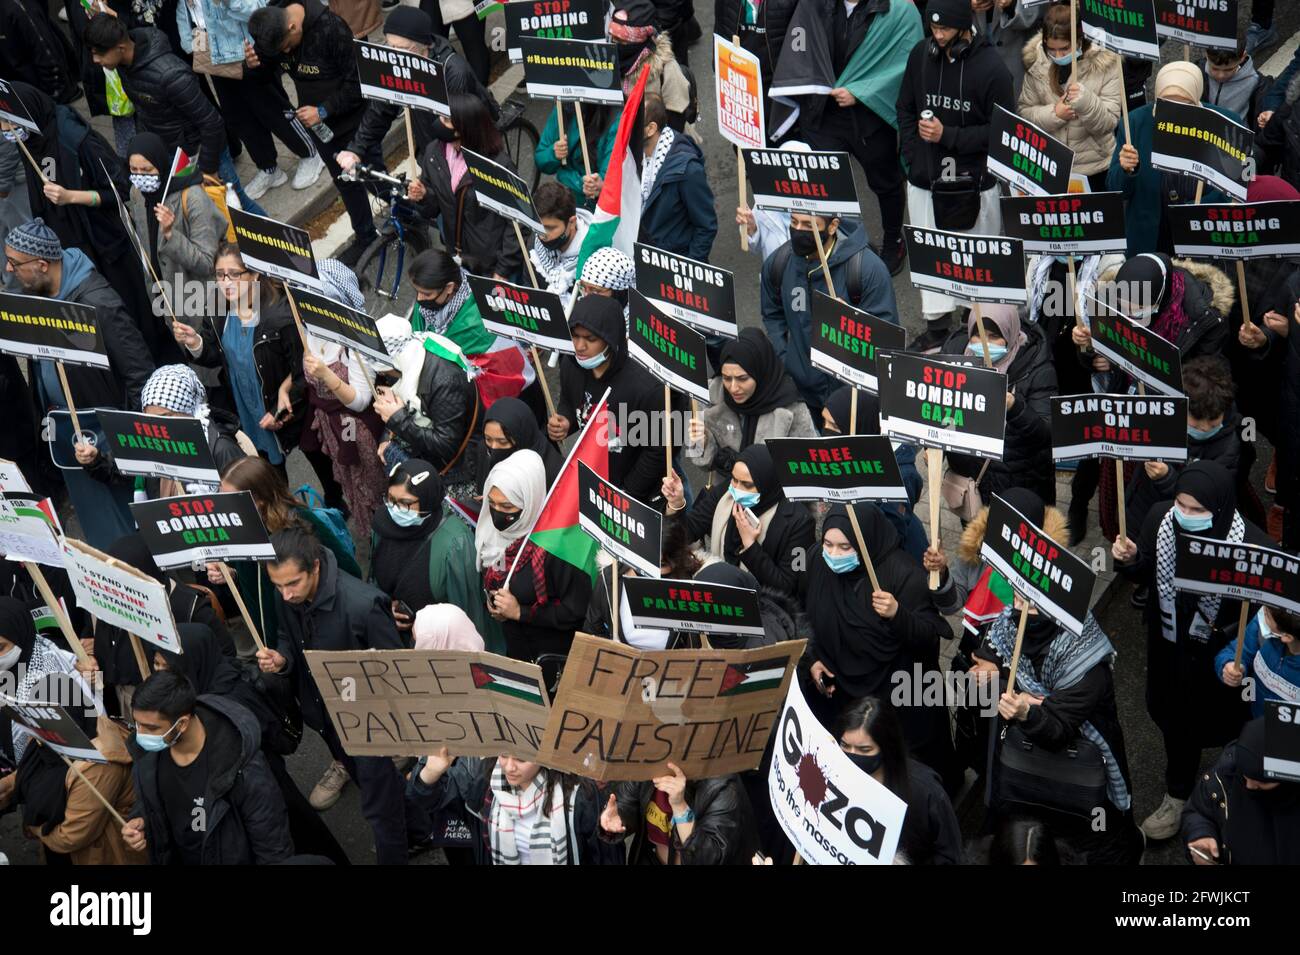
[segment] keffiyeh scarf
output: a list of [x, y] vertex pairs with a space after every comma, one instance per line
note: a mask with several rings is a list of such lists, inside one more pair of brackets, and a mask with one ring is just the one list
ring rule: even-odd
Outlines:
[[641, 194], [643, 204], [649, 198], [658, 174], [675, 139], [674, 130], [670, 127], [665, 127], [661, 131], [652, 154], [646, 161], [643, 168]]
[[[1176, 536], [1174, 526], [1174, 504], [1161, 521], [1157, 534], [1156, 557], [1156, 582], [1161, 618], [1162, 634], [1165, 640], [1176, 643], [1177, 635], [1176, 602], [1177, 594], [1174, 585], [1176, 561]], [[1212, 626], [1217, 618], [1221, 601], [1221, 595], [1204, 595], [1196, 603], [1201, 616], [1208, 625]], [[1234, 510], [1231, 526], [1225, 539], [1228, 543], [1241, 543], [1245, 534], [1245, 523], [1240, 514]]]
[[499, 761], [493, 768], [490, 782], [493, 798], [489, 826], [489, 840], [493, 865], [522, 865], [518, 844], [520, 834], [526, 838], [528, 865], [566, 865], [568, 861], [568, 832], [564, 787], [557, 783], [551, 791], [549, 805], [546, 801], [547, 770], [541, 770], [529, 784], [517, 790], [509, 786]]

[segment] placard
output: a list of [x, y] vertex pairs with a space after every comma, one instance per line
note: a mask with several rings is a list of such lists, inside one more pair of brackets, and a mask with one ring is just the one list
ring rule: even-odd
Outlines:
[[630, 309], [628, 333], [628, 350], [630, 355], [657, 378], [692, 397], [707, 403], [709, 399], [707, 356], [704, 337], [685, 324], [655, 310], [642, 294], [632, 288], [630, 292]]
[[1271, 606], [1300, 615], [1300, 558], [1284, 551], [1263, 545], [1233, 542], [1184, 533], [1176, 536], [1174, 588], [1192, 593], [1213, 594]]
[[744, 148], [742, 152], [746, 166], [748, 182], [754, 197], [753, 206], [830, 217], [861, 216], [861, 208], [857, 198], [849, 154], [842, 152], [802, 152], [779, 149]]
[[1003, 455], [1006, 413], [1006, 375], [983, 367], [953, 364], [933, 358], [906, 353], [882, 353], [878, 358], [879, 395], [882, 433], [897, 440], [1000, 460]]
[[1154, 0], [1157, 34], [1163, 38], [1171, 38], [1183, 43], [1201, 47], [1236, 52], [1238, 45], [1238, 0]]
[[1265, 733], [1263, 761], [1264, 773], [1271, 778], [1300, 782], [1300, 704], [1281, 701], [1265, 701]]
[[843, 435], [818, 438], [768, 438], [767, 444], [787, 499], [846, 503], [865, 501], [911, 503], [889, 438], [879, 435]]
[[62, 546], [54, 525], [49, 516], [37, 507], [25, 501], [13, 500], [6, 497], [0, 499], [0, 556], [15, 562], [31, 562], [62, 568], [64, 564]]
[[1051, 426], [1054, 461], [1104, 456], [1140, 461], [1185, 461], [1187, 457], [1187, 401], [1185, 397], [1085, 394], [1051, 398]]
[[155, 579], [135, 568], [120, 562], [79, 540], [65, 538], [63, 545], [65, 564], [78, 606], [101, 621], [135, 635], [171, 653], [179, 654], [183, 652], [173, 616], [167, 589]]
[[1152, 106], [1154, 122], [1150, 160], [1155, 169], [1184, 173], [1201, 180], [1239, 201], [1246, 202], [1249, 184], [1246, 176], [1253, 171], [1252, 157], [1254, 138], [1251, 130], [1213, 109], [1165, 99], [1155, 101]]
[[662, 514], [632, 497], [599, 475], [583, 462], [579, 461], [579, 526], [612, 557], [635, 568], [639, 574], [658, 578], [661, 570]]
[[597, 41], [548, 39], [521, 37], [519, 41], [523, 61], [526, 89], [529, 96], [552, 100], [579, 101], [597, 104], [621, 104], [624, 100], [617, 44]]
[[218, 485], [220, 478], [202, 422], [193, 417], [152, 415], [99, 407], [97, 414], [98, 420], [107, 438], [114, 465], [122, 474], [165, 477]]
[[104, 763], [108, 761], [96, 748], [77, 722], [61, 706], [44, 703], [23, 702], [4, 694], [0, 694], [0, 710], [11, 720], [15, 728], [48, 746], [57, 753], [70, 759]]
[[385, 368], [393, 367], [393, 359], [388, 353], [373, 319], [364, 312], [349, 307], [327, 296], [306, 290], [294, 289], [294, 296], [301, 322], [313, 336], [346, 349], [353, 349]]
[[1140, 326], [1095, 297], [1089, 296], [1089, 300], [1098, 306], [1090, 320], [1091, 341], [1093, 349], [1109, 361], [1123, 369], [1134, 378], [1162, 394], [1177, 396], [1182, 394], [1181, 356], [1177, 347], [1145, 327]]
[[410, 650], [305, 651], [306, 662], [345, 752], [351, 756], [424, 756], [444, 746], [455, 756], [497, 757], [504, 754], [535, 762], [550, 708], [540, 666], [485, 652]]
[[658, 311], [706, 332], [731, 338], [738, 337], [733, 273], [715, 266], [640, 243], [634, 243], [635, 287]]
[[716, 97], [716, 113], [719, 132], [728, 141], [739, 147], [763, 147], [766, 142], [766, 129], [761, 65], [757, 56], [740, 46], [732, 43], [715, 33], [713, 53]]
[[606, 0], [519, 0], [504, 5], [503, 9], [505, 25], [507, 53], [511, 63], [521, 63], [524, 57], [520, 41], [522, 37], [571, 40], [602, 41], [606, 36]]
[[362, 95], [368, 99], [388, 102], [401, 106], [450, 116], [449, 97], [441, 65], [435, 61], [410, 52], [354, 38], [355, 57]]
[[0, 458], [0, 493], [16, 492], [31, 493], [32, 490], [20, 468], [15, 462]]
[[229, 212], [241, 258], [247, 268], [269, 276], [317, 291], [323, 291], [323, 285], [319, 277], [309, 235], [304, 229], [232, 207]]
[[688, 580], [661, 579], [628, 576], [622, 580], [634, 626], [641, 629], [662, 629], [704, 633], [720, 633], [762, 636], [764, 632], [756, 590], [747, 588]]
[[1021, 240], [1026, 252], [1060, 255], [1086, 255], [1110, 253], [1126, 254], [1127, 245], [1124, 198], [1121, 192], [1090, 192], [1051, 196], [1001, 197], [1002, 228], [1007, 236]]
[[1286, 257], [1300, 254], [1300, 200], [1253, 203], [1239, 203], [1192, 205], [1172, 205], [1167, 208], [1175, 254], [1198, 257], [1245, 259], [1265, 257]]
[[249, 491], [187, 495], [134, 503], [130, 506], [141, 536], [159, 568], [164, 570], [200, 562], [204, 563], [240, 559], [263, 561], [274, 560], [275, 552]]
[[31, 117], [30, 113], [13, 86], [5, 80], [0, 80], [0, 118], [12, 124], [23, 127], [32, 133], [41, 134], [41, 129]]
[[54, 360], [107, 370], [111, 367], [104, 340], [98, 329], [96, 311], [92, 306], [56, 299], [0, 291], [0, 352], [28, 358]]
[[474, 187], [479, 204], [485, 208], [532, 230], [538, 233], [546, 232], [536, 212], [528, 185], [520, 176], [505, 167], [468, 149], [462, 149], [461, 153], [475, 179]]
[[1092, 43], [1118, 54], [1153, 61], [1160, 60], [1159, 38], [1153, 0], [1077, 0], [1083, 35]]
[[879, 392], [876, 372], [877, 356], [880, 350], [899, 351], [906, 346], [906, 332], [902, 327], [879, 318], [814, 289], [812, 294], [810, 358], [812, 366], [827, 372], [845, 382], [873, 394]]
[[1000, 496], [995, 495], [990, 505], [987, 524], [980, 555], [1018, 592], [1064, 628], [1076, 635], [1081, 635], [1089, 608], [1095, 577], [1087, 563], [1056, 542]]
[[581, 633], [575, 635], [543, 739], [539, 760], [548, 767], [597, 780], [649, 780], [666, 772], [670, 761], [692, 780], [757, 769], [783, 706], [783, 700], [806, 641], [793, 641], [753, 650], [683, 650], [643, 651]]
[[1068, 192], [1075, 152], [1064, 143], [1056, 139], [1034, 124], [996, 103], [990, 123], [990, 138], [987, 159], [988, 171], [1011, 186], [1029, 195], [1044, 196]]
[[1027, 302], [1023, 245], [1020, 240], [1001, 236], [990, 236], [951, 232], [909, 225], [904, 227], [911, 281], [918, 288], [953, 296], [965, 301], [1022, 304]]
[[562, 301], [557, 294], [545, 290], [470, 274], [468, 280], [485, 328], [494, 334], [566, 354], [574, 354], [574, 348]]

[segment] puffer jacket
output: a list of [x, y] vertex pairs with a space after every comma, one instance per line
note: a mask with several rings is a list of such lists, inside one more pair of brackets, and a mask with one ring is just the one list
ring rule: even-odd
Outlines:
[[[245, 59], [244, 42], [251, 39], [247, 29], [247, 23], [252, 14], [266, 5], [265, 0], [193, 0], [201, 8], [206, 27], [210, 56], [213, 64], [227, 64], [241, 62]], [[188, 55], [193, 53], [193, 27], [189, 13], [189, 2], [182, 0], [176, 3], [176, 20], [180, 45]]]
[[440, 470], [452, 465], [442, 478], [447, 484], [473, 480], [478, 446], [481, 440], [483, 410], [479, 406], [478, 390], [458, 365], [427, 351], [419, 375], [417, 391], [423, 411], [419, 413], [404, 405], [385, 423], [390, 433], [415, 457], [427, 460]]
[[[1233, 281], [1211, 264], [1184, 259], [1172, 258], [1171, 264], [1182, 273], [1184, 282], [1183, 309], [1190, 318], [1176, 342], [1183, 363], [1199, 355], [1222, 355], [1229, 336], [1228, 317], [1236, 305], [1236, 290]], [[1096, 296], [1104, 301], [1103, 285], [1113, 282], [1118, 268], [1104, 271], [1098, 279]]]
[[[701, 467], [712, 469], [729, 476], [736, 457], [742, 449], [741, 444], [744, 431], [740, 416], [725, 401], [721, 376], [711, 379], [709, 405], [699, 415], [705, 426], [705, 439], [699, 446], [687, 444], [686, 457]], [[801, 400], [790, 405], [778, 408], [759, 416], [755, 426], [753, 443], [762, 444], [770, 438], [819, 436], [806, 404]]]
[[[693, 126], [685, 125], [685, 116], [690, 106], [690, 83], [674, 55], [672, 42], [666, 33], [661, 32], [655, 38], [654, 47], [648, 58], [650, 69], [644, 93], [660, 95], [670, 116], [668, 124], [678, 132], [685, 130], [698, 141]], [[631, 92], [639, 76], [639, 67], [622, 76], [622, 84], [625, 95]]]
[[1079, 119], [1067, 122], [1056, 115], [1054, 107], [1060, 101], [1052, 76], [1054, 64], [1044, 52], [1041, 40], [1035, 36], [1023, 47], [1024, 83], [1019, 98], [1019, 114], [1075, 150], [1074, 171], [1088, 176], [1109, 169], [1117, 126], [1121, 116], [1121, 102], [1124, 92], [1119, 55], [1094, 45], [1078, 59], [1071, 80], [1079, 83], [1083, 91], [1074, 107]]
[[[758, 845], [752, 808], [739, 775], [732, 774], [687, 781], [685, 793], [686, 800], [695, 814], [694, 828], [689, 839], [682, 845], [674, 826], [670, 835], [669, 864], [694, 865], [748, 865]], [[651, 781], [616, 783], [618, 813], [626, 832], [633, 836], [628, 858], [629, 864], [645, 864], [656, 852], [646, 836], [646, 810], [654, 799], [655, 787]], [[624, 835], [612, 836], [601, 830], [600, 837], [607, 842], [622, 844]]]
[[[1276, 634], [1261, 636], [1260, 619], [1262, 609], [1254, 614], [1247, 626], [1243, 643], [1241, 663], [1246, 675], [1255, 677], [1257, 688], [1251, 703], [1251, 719], [1265, 716], [1267, 702], [1281, 701], [1300, 705], [1300, 655], [1289, 653], [1287, 647]], [[1235, 640], [1222, 646], [1213, 664], [1215, 675], [1221, 680], [1224, 667], [1235, 659]]]
[[[507, 219], [480, 206], [474, 187], [475, 178], [472, 172], [466, 171], [456, 189], [452, 189], [450, 168], [445, 155], [445, 144], [437, 140], [431, 140], [420, 157], [421, 179], [428, 191], [419, 208], [428, 219], [438, 218], [445, 249], [461, 256], [463, 267], [472, 274], [487, 276], [497, 274], [512, 280], [523, 267], [522, 255], [514, 230]], [[485, 157], [514, 172], [514, 164], [504, 147], [496, 155]]]

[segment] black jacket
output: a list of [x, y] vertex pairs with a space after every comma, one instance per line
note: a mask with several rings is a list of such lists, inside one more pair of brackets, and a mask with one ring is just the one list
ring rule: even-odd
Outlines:
[[963, 848], [961, 832], [955, 812], [938, 773], [928, 766], [910, 757], [907, 762], [909, 789], [906, 814], [897, 850], [904, 855], [909, 865], [957, 865], [963, 862]]
[[[428, 191], [419, 208], [427, 218], [438, 217], [444, 248], [461, 256], [463, 266], [469, 273], [486, 276], [499, 274], [507, 278], [515, 277], [523, 267], [522, 254], [513, 228], [507, 219], [480, 206], [474, 187], [474, 174], [468, 171], [462, 176], [457, 189], [453, 191], [443, 143], [433, 139], [424, 149], [420, 157], [421, 179]], [[496, 155], [485, 157], [512, 171], [516, 169], [504, 146]]]
[[756, 23], [748, 28], [742, 23], [746, 0], [714, 0], [714, 32], [728, 40], [738, 35], [744, 48], [758, 56], [763, 74], [763, 88], [768, 89], [775, 63], [780, 55], [790, 20], [800, 0], [765, 0], [759, 10]]
[[1294, 794], [1300, 784], [1284, 781], [1279, 788], [1270, 792], [1246, 790], [1244, 776], [1239, 766], [1239, 741], [1227, 745], [1210, 772], [1202, 772], [1183, 810], [1181, 830], [1182, 846], [1206, 837], [1214, 838], [1220, 845], [1219, 863], [1229, 865], [1294, 865], [1300, 862], [1300, 799]]
[[[124, 629], [100, 621], [95, 626], [93, 655], [108, 686], [137, 686], [148, 676], [140, 674], [129, 635]], [[213, 609], [206, 593], [188, 584], [176, 583], [170, 588], [169, 601], [174, 620], [178, 626], [204, 626], [212, 633], [226, 658], [232, 661], [236, 659], [236, 648], [225, 624]], [[153, 648], [146, 644], [145, 649], [146, 659], [152, 664]]]
[[[685, 798], [695, 815], [694, 828], [688, 841], [681, 845], [675, 826], [672, 830], [669, 851], [669, 864], [696, 865], [749, 865], [759, 845], [751, 806], [739, 776], [732, 774], [687, 781]], [[655, 855], [655, 848], [646, 837], [646, 810], [654, 799], [655, 787], [651, 781], [621, 782], [616, 785], [618, 811], [626, 832], [632, 835], [632, 843], [628, 858], [629, 864], [647, 864]], [[601, 838], [622, 844], [623, 836], [612, 838], [601, 830]]]
[[136, 121], [141, 131], [150, 131], [159, 135], [170, 148], [182, 147], [191, 157], [198, 150], [201, 172], [215, 175], [227, 143], [223, 120], [209, 99], [203, 95], [198, 77], [187, 64], [173, 53], [166, 37], [158, 29], [140, 28], [129, 31], [135, 46], [131, 67], [121, 66], [118, 71], [124, 90], [136, 108]]
[[427, 460], [440, 471], [451, 466], [443, 476], [444, 483], [473, 480], [478, 445], [481, 440], [484, 413], [480, 404], [478, 390], [457, 365], [426, 351], [416, 390], [424, 413], [417, 415], [404, 405], [386, 423], [387, 430], [415, 457]]
[[[239, 865], [280, 863], [293, 854], [286, 808], [278, 785], [260, 749], [261, 735], [255, 715], [234, 700], [218, 695], [200, 695], [195, 711], [206, 732], [205, 750], [210, 774], [203, 806], [206, 812], [202, 854], [203, 865]], [[169, 818], [189, 812], [190, 807], [163, 807], [159, 779], [159, 760], [171, 758], [169, 751], [145, 752], [131, 736], [126, 742], [133, 760], [133, 779], [137, 802], [130, 816], [144, 819], [150, 864], [175, 865]]]
[[365, 107], [359, 84], [352, 33], [346, 22], [318, 0], [271, 0], [266, 6], [284, 8], [294, 4], [303, 5], [305, 13], [300, 45], [288, 54], [272, 55], [257, 50], [261, 65], [254, 73], [278, 68], [291, 77], [297, 92], [297, 104], [324, 108], [327, 114], [324, 121], [336, 135], [349, 135], [359, 123]]
[[320, 562], [320, 577], [315, 598], [307, 604], [288, 604], [276, 593], [280, 637], [277, 648], [288, 662], [282, 672], [296, 679], [297, 695], [302, 706], [304, 723], [320, 732], [329, 722], [329, 717], [303, 655], [306, 650], [330, 651], [404, 649], [395, 625], [388, 596], [369, 584], [339, 570], [336, 558], [329, 550], [323, 550]]
[[[814, 522], [805, 504], [782, 499], [775, 506], [775, 516], [755, 547], [737, 551], [737, 566], [753, 575], [759, 583], [785, 596], [803, 602], [807, 586], [806, 559], [816, 548]], [[685, 518], [692, 539], [699, 540], [710, 533], [718, 502], [728, 491], [729, 481], [716, 484], [699, 492]], [[715, 551], [718, 542], [712, 542]]]
[[0, 6], [0, 58], [6, 79], [24, 81], [49, 94], [59, 103], [71, 103], [81, 95], [78, 80], [79, 66], [76, 55], [64, 33], [51, 20], [47, 4], [41, 0], [5, 0]]
[[[1266, 403], [1276, 405], [1275, 433], [1271, 436], [1277, 452], [1277, 504], [1292, 506], [1300, 497], [1300, 336], [1289, 334], [1283, 339], [1262, 324], [1268, 343], [1263, 350], [1247, 352], [1254, 368], [1250, 370], [1248, 380], [1257, 381], [1268, 397]], [[1290, 315], [1296, 301], [1300, 301], [1300, 272], [1290, 275], [1271, 307], [1284, 315]]]
[[714, 198], [706, 175], [703, 151], [690, 136], [678, 132], [642, 206], [639, 239], [647, 244], [701, 261], [707, 261], [718, 229]]
[[1129, 482], [1125, 493], [1127, 525], [1136, 528], [1143, 526], [1147, 514], [1160, 502], [1174, 500], [1177, 479], [1187, 464], [1201, 460], [1214, 460], [1230, 472], [1237, 482], [1244, 444], [1241, 436], [1242, 416], [1233, 407], [1225, 417], [1221, 430], [1205, 441], [1189, 436], [1187, 442], [1188, 458], [1186, 462], [1168, 462], [1168, 472], [1161, 478], [1152, 481], [1142, 465], [1135, 468], [1133, 477]]

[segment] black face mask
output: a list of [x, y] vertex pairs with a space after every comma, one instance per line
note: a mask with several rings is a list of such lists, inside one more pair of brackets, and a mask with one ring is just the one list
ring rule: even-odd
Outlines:
[[539, 240], [542, 246], [552, 251], [560, 251], [571, 241], [572, 237], [570, 236], [566, 227], [555, 239], [543, 239]]
[[[816, 239], [811, 230], [797, 230], [791, 227], [789, 232], [792, 251], [801, 257], [810, 258], [816, 255], [817, 247]], [[830, 237], [828, 231], [820, 231], [822, 242], [823, 250], [828, 246]]]
[[883, 760], [883, 754], [878, 752], [873, 755], [867, 755], [845, 752], [845, 754], [852, 763], [860, 770], [870, 775], [881, 767]]
[[509, 513], [503, 512], [493, 508], [490, 508], [492, 522], [497, 529], [501, 531], [505, 531], [516, 523], [520, 517], [523, 511], [517, 511]]
[[459, 138], [457, 133], [454, 128], [448, 127], [440, 121], [436, 120], [432, 123], [432, 135], [434, 139], [446, 143], [454, 142]]
[[617, 44], [618, 60], [620, 73], [625, 74], [629, 71], [634, 64], [644, 48], [644, 44], [621, 44]]
[[[489, 448], [487, 452], [487, 456], [490, 467], [494, 467], [514, 453], [515, 448], [507, 448], [503, 449]], [[494, 518], [498, 511], [493, 511]]]

